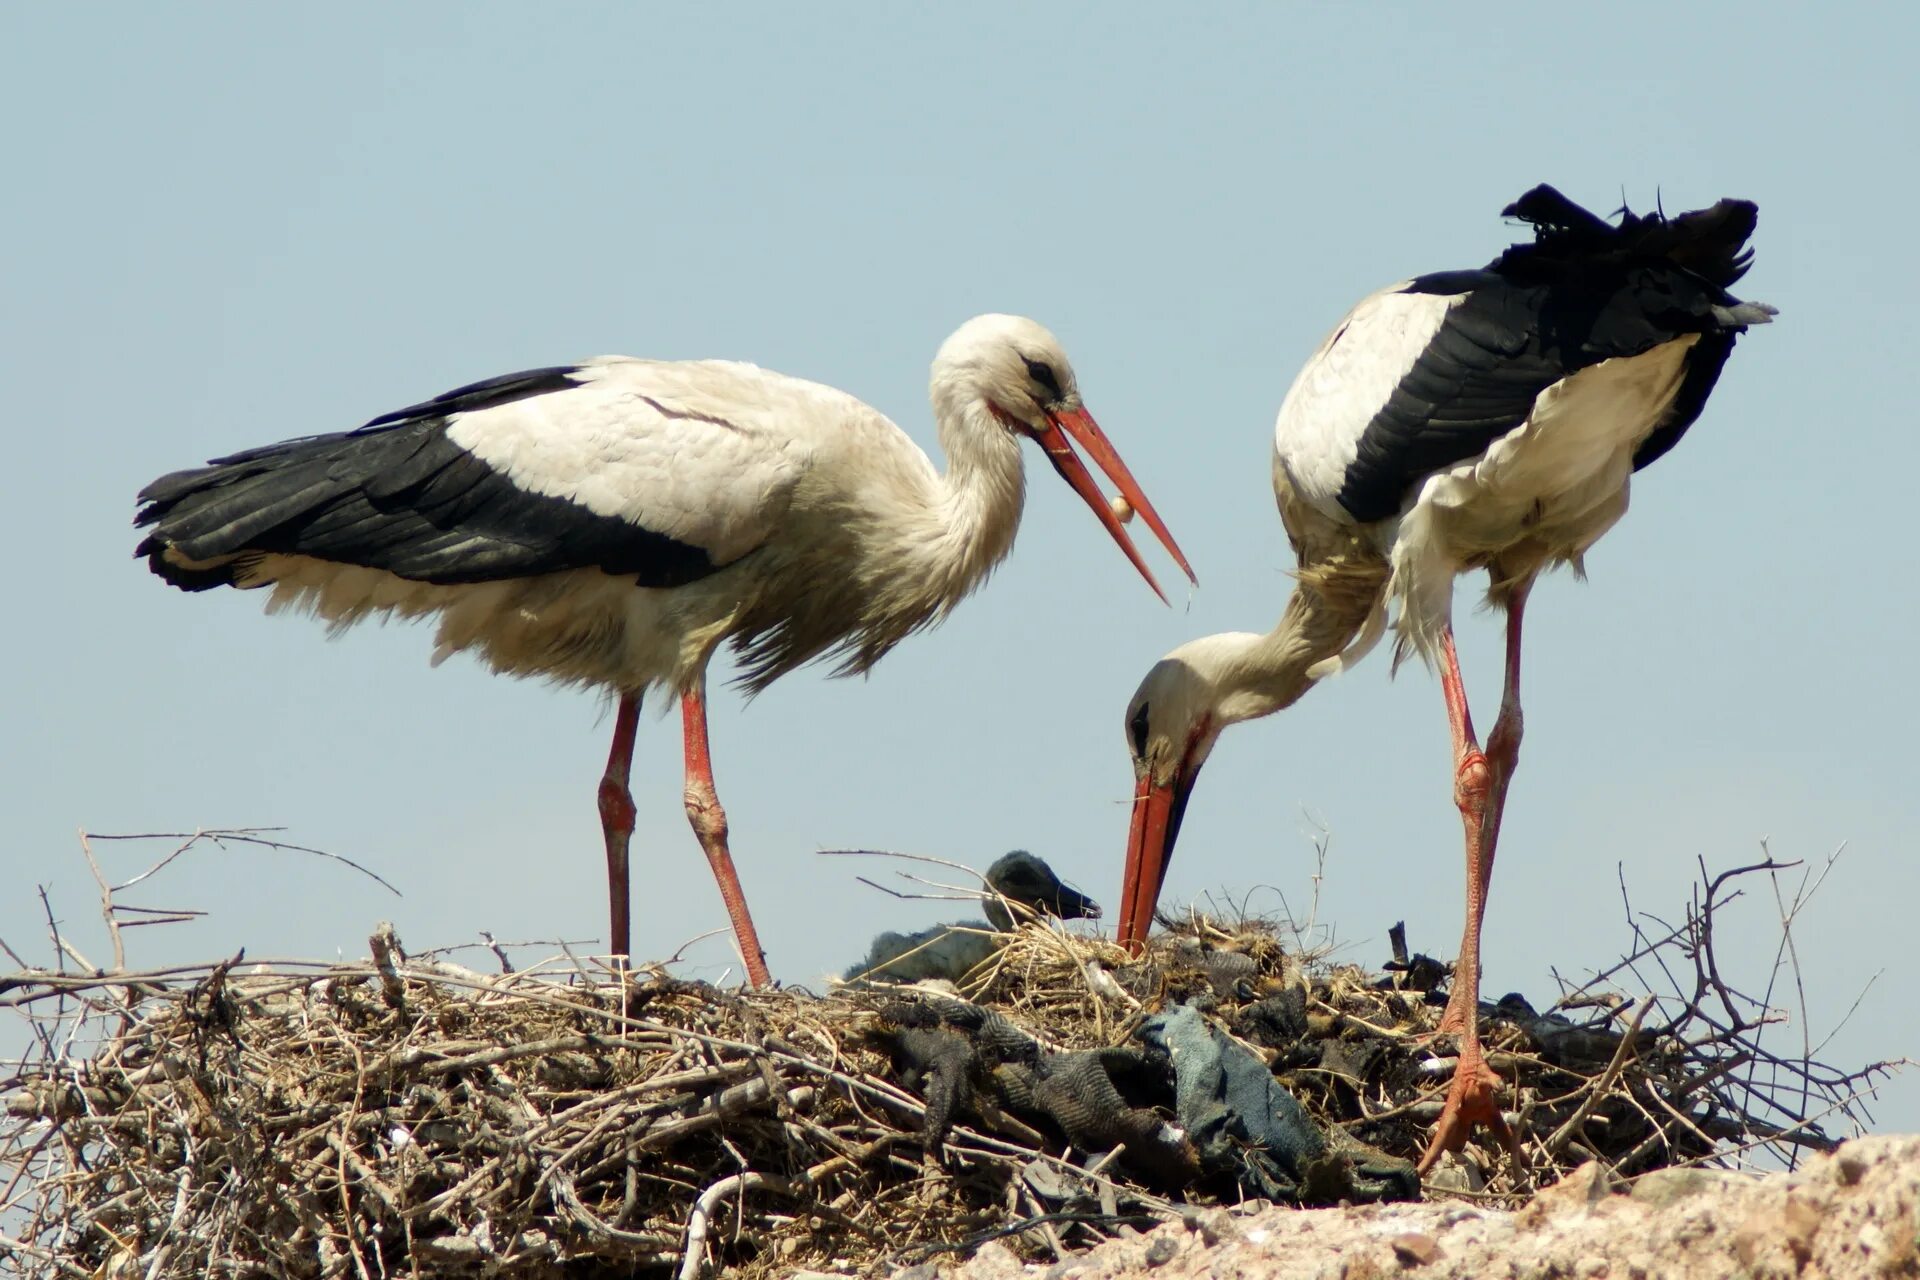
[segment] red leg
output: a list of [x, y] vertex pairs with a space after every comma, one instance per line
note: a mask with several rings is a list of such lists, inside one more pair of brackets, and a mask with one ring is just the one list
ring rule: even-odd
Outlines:
[[1516, 1139], [1500, 1114], [1496, 1097], [1499, 1080], [1486, 1063], [1478, 1032], [1480, 937], [1506, 792], [1517, 760], [1523, 725], [1519, 689], [1522, 620], [1529, 583], [1522, 583], [1509, 594], [1505, 688], [1500, 712], [1483, 752], [1475, 739], [1451, 630], [1443, 632], [1441, 680], [1452, 732], [1455, 760], [1455, 798], [1462, 815], [1467, 857], [1466, 926], [1451, 993], [1439, 1030], [1461, 1036], [1461, 1050], [1446, 1103], [1430, 1144], [1418, 1167], [1424, 1174], [1443, 1152], [1460, 1149], [1475, 1124], [1487, 1124], [1509, 1149], [1517, 1151]]
[[1513, 588], [1507, 597], [1506, 610], [1507, 620], [1505, 681], [1500, 712], [1487, 739], [1485, 751], [1489, 766], [1490, 782], [1484, 861], [1482, 868], [1481, 901], [1483, 912], [1508, 786], [1517, 763], [1524, 725], [1520, 694], [1520, 677], [1523, 617], [1531, 582], [1525, 581]]
[[684, 797], [687, 815], [713, 869], [745, 966], [750, 985], [767, 986], [771, 979], [729, 850], [727, 818], [714, 789], [702, 680], [682, 696], [683, 729], [686, 776]]
[[1465, 833], [1466, 871], [1466, 927], [1448, 1002], [1439, 1027], [1442, 1034], [1466, 1035], [1474, 1029], [1478, 987], [1478, 932], [1484, 909], [1484, 895], [1487, 878], [1482, 872], [1490, 780], [1489, 762], [1476, 737], [1459, 667], [1453, 634], [1449, 626], [1441, 635], [1442, 662], [1440, 677], [1452, 735], [1455, 773], [1454, 790]]
[[1484, 917], [1506, 795], [1517, 761], [1524, 723], [1520, 700], [1522, 625], [1530, 581], [1514, 587], [1508, 595], [1505, 680], [1501, 709], [1483, 750], [1476, 742], [1450, 628], [1443, 636], [1442, 684], [1452, 729], [1456, 768], [1456, 804], [1460, 807], [1467, 838], [1468, 906], [1467, 929], [1453, 990], [1439, 1029], [1444, 1034], [1465, 1033], [1478, 1006], [1479, 934]]
[[613, 742], [598, 793], [598, 805], [602, 820], [607, 859], [611, 918], [609, 944], [612, 954], [624, 960], [629, 954], [630, 939], [629, 924], [630, 896], [628, 874], [630, 837], [634, 827], [635, 809], [628, 786], [640, 701], [639, 695], [623, 694], [617, 707]]

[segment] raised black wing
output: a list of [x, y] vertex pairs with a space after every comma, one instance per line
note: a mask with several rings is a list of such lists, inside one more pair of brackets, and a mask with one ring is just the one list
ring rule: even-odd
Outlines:
[[[1354, 518], [1367, 523], [1397, 515], [1428, 475], [1476, 457], [1528, 418], [1541, 394], [1561, 380], [1608, 359], [1635, 356], [1686, 335], [1701, 335], [1689, 354], [1681, 389], [1636, 454], [1635, 466], [1644, 466], [1672, 447], [1701, 411], [1740, 330], [1770, 314], [1770, 309], [1740, 302], [1725, 291], [1752, 260], [1742, 246], [1754, 227], [1755, 206], [1735, 200], [1674, 218], [1624, 213], [1619, 226], [1598, 219], [1547, 186], [1522, 196], [1507, 212], [1536, 223], [1535, 241], [1511, 247], [1483, 271], [1440, 273], [1410, 281], [1397, 292], [1430, 296], [1438, 312], [1431, 336], [1362, 428], [1337, 499]], [[1367, 341], [1367, 334], [1348, 332], [1339, 341]]]

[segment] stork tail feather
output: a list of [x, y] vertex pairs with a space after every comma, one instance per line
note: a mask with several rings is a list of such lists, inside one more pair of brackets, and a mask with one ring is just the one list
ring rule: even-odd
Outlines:
[[1617, 226], [1597, 216], [1549, 185], [1542, 183], [1515, 200], [1502, 214], [1531, 224], [1535, 230], [1534, 243], [1512, 247], [1500, 260], [1502, 266], [1516, 266], [1530, 259], [1560, 260], [1572, 256], [1620, 254], [1636, 258], [1663, 258], [1724, 289], [1736, 283], [1749, 269], [1754, 254], [1744, 246], [1757, 225], [1757, 205], [1747, 200], [1723, 199], [1709, 207], [1668, 217], [1658, 211], [1637, 214], [1623, 206]]

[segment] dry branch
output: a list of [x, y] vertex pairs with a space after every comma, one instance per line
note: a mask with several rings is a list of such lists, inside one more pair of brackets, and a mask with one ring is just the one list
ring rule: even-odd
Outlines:
[[[768, 1275], [802, 1268], [877, 1273], [1004, 1237], [1033, 1258], [1083, 1247], [1118, 1228], [1233, 1199], [1231, 1184], [1159, 1182], [1124, 1149], [1077, 1149], [1043, 1117], [979, 1099], [937, 1127], [933, 1095], [888, 1053], [887, 992], [729, 992], [663, 975], [626, 982], [567, 957], [514, 966], [495, 942], [500, 974], [407, 955], [388, 928], [376, 933], [368, 962], [240, 961], [128, 971], [114, 929], [115, 965], [92, 967], [47, 912], [56, 968], [0, 975], [1, 1005], [33, 1032], [27, 1054], [0, 1069], [0, 1264], [27, 1276], [481, 1277], [542, 1280], [604, 1268], [692, 1278], [715, 1266]], [[1594, 1158], [1621, 1176], [1833, 1145], [1824, 1125], [1857, 1124], [1861, 1097], [1885, 1067], [1850, 1073], [1770, 1047], [1771, 1010], [1738, 992], [1713, 954], [1713, 926], [1747, 877], [1778, 874], [1773, 860], [1707, 878], [1678, 925], [1629, 913], [1635, 941], [1621, 964], [1541, 1015], [1519, 1003], [1482, 1007], [1486, 1042], [1528, 1146], [1522, 1169], [1477, 1145], [1455, 1172], [1458, 1195], [1506, 1203]], [[1261, 1056], [1322, 1127], [1402, 1158], [1422, 1150], [1451, 1066], [1425, 1045], [1445, 995], [1429, 988], [1445, 968], [1398, 945], [1389, 977], [1300, 951], [1299, 928], [1190, 914], [1140, 963], [1102, 940], [1028, 924], [960, 985], [965, 997], [1021, 1027], [1049, 1052], [1129, 1045], [1143, 1013], [1184, 1000]], [[1649, 995], [1635, 1002], [1595, 988], [1623, 977]], [[95, 865], [109, 922], [128, 911]], [[1785, 924], [1806, 895], [1781, 898]]]

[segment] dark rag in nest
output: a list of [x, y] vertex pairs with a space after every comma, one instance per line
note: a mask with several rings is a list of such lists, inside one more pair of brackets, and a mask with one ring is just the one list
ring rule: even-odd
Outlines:
[[1146, 1044], [1167, 1053], [1175, 1072], [1176, 1113], [1206, 1168], [1233, 1173], [1248, 1193], [1279, 1201], [1418, 1199], [1420, 1182], [1411, 1164], [1374, 1151], [1357, 1141], [1330, 1141], [1258, 1056], [1214, 1027], [1190, 1004], [1145, 1019], [1136, 1035]]

